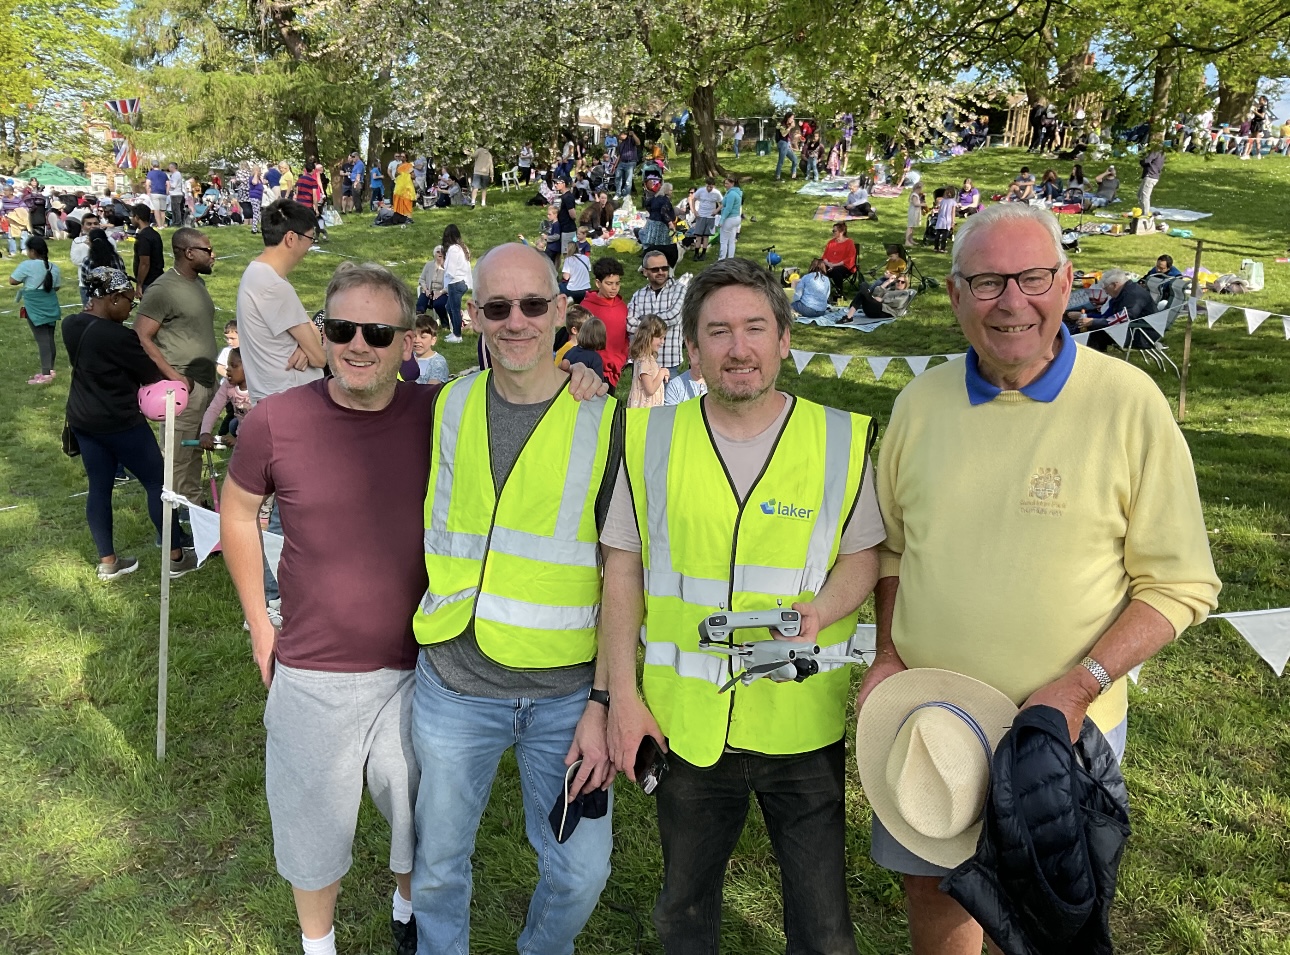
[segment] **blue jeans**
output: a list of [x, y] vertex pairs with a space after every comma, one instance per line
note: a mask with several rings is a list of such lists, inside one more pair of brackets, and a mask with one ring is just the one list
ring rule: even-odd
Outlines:
[[737, 138], [732, 140], [733, 154], [736, 159], [740, 157], [740, 142]]
[[818, 181], [819, 177], [818, 170], [818, 160], [814, 157], [808, 158], [807, 169], [807, 179]]
[[[266, 559], [264, 562], [263, 573], [264, 588], [266, 601], [280, 599], [280, 594], [277, 580]], [[278, 504], [275, 498], [265, 532], [282, 536], [283, 531]]]
[[782, 169], [786, 158], [790, 160], [792, 176], [796, 176], [798, 168], [798, 157], [796, 153], [792, 151], [787, 140], [781, 140], [778, 144], [778, 160], [775, 172], [775, 178], [780, 179], [782, 175]]
[[634, 179], [635, 162], [620, 161], [616, 174], [616, 196], [621, 197], [628, 195], [631, 191]]
[[462, 328], [462, 313], [461, 306], [462, 300], [467, 290], [467, 285], [463, 280], [448, 285], [446, 290], [448, 298], [447, 309], [451, 327], [451, 334], [460, 337]]
[[518, 943], [519, 955], [573, 955], [575, 940], [593, 911], [610, 872], [612, 793], [609, 813], [601, 819], [583, 819], [565, 844], [556, 843], [547, 816], [563, 790], [564, 764], [576, 726], [587, 705], [586, 690], [553, 699], [490, 699], [461, 695], [446, 688], [423, 654], [417, 668], [412, 724], [413, 745], [421, 773], [415, 813], [417, 841], [412, 878], [412, 902], [416, 917], [419, 955], [466, 955], [470, 950], [469, 917], [472, 882], [471, 856], [477, 831], [503, 752], [514, 747], [522, 790], [527, 838], [537, 853], [539, 878]]

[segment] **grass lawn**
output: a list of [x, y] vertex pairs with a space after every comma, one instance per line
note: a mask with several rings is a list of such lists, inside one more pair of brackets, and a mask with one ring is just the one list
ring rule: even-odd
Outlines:
[[[61, 455], [58, 441], [69, 371], [61, 353], [57, 383], [40, 389], [23, 383], [37, 369], [35, 344], [15, 309], [0, 325], [0, 953], [286, 953], [300, 951], [291, 892], [275, 872], [263, 780], [262, 687], [251, 659], [237, 599], [218, 557], [173, 587], [168, 759], [159, 767], [154, 757], [159, 558], [137, 484], [116, 491], [117, 546], [142, 558], [142, 572], [108, 586], [94, 579], [94, 551], [83, 516], [82, 465]], [[1229, 626], [1209, 621], [1149, 663], [1132, 697], [1127, 773], [1135, 831], [1123, 867], [1113, 925], [1121, 952], [1290, 953], [1290, 681], [1279, 680]], [[1196, 327], [1185, 433], [1192, 448], [1227, 611], [1290, 606], [1290, 348], [1275, 317], [1251, 337], [1237, 311], [1212, 328]], [[1214, 213], [1190, 227], [1205, 243], [1206, 266], [1235, 272], [1244, 256], [1264, 262], [1267, 288], [1233, 301], [1290, 314], [1290, 266], [1273, 262], [1286, 249], [1285, 200], [1290, 194], [1290, 160], [1171, 157], [1153, 201]], [[411, 283], [450, 220], [476, 252], [536, 229], [541, 214], [516, 195], [493, 190], [486, 209], [420, 213], [408, 229], [372, 229], [369, 216], [353, 217], [291, 277], [307, 308], [317, 309], [338, 254], [390, 264]], [[483, 953], [512, 952], [536, 875], [524, 828], [514, 762], [507, 759], [481, 827], [475, 861], [474, 950]], [[578, 946], [581, 952], [660, 951], [648, 919], [662, 870], [648, 797], [619, 786], [614, 875]], [[751, 954], [783, 951], [778, 878], [766, 833], [754, 809], [726, 880], [725, 951]], [[773, 243], [787, 262], [803, 264], [825, 244], [830, 226], [811, 219], [819, 200], [770, 181], [774, 158], [745, 158], [734, 167], [749, 176], [740, 251], [754, 258]], [[793, 345], [814, 351], [889, 356], [961, 352], [966, 347], [941, 288], [918, 298], [908, 316], [871, 334], [798, 326]], [[908, 945], [899, 882], [868, 861], [868, 806], [850, 769], [850, 900], [863, 953], [906, 952]], [[352, 871], [344, 882], [336, 919], [341, 952], [388, 952], [390, 889], [378, 814], [365, 803]], [[910, 371], [895, 362], [879, 383], [861, 360], [837, 380], [828, 362], [818, 358], [799, 376], [788, 360], [779, 381], [787, 391], [886, 419]], [[1076, 268], [1147, 267], [1164, 251], [1189, 266], [1195, 244], [1184, 239], [1127, 237], [1086, 239]], [[985, 194], [1001, 190], [1028, 157], [1018, 151], [994, 150], [923, 169], [927, 190], [972, 176]], [[260, 246], [248, 230], [229, 228], [211, 234], [219, 259], [210, 287], [223, 319], [231, 318], [241, 269]], [[880, 263], [883, 243], [903, 237], [904, 200], [876, 199], [882, 221], [851, 223], [866, 269]], [[474, 363], [474, 338], [443, 348], [454, 371]], [[918, 264], [939, 282], [948, 270], [948, 258], [915, 250]], [[1001, 573], [1000, 590], [1030, 585], [1020, 568]], [[62, 242], [54, 250], [65, 269], [63, 302], [76, 298]], [[1136, 161], [1119, 161], [1127, 197], [1136, 189]], [[1174, 401], [1179, 382], [1169, 373], [1155, 378]], [[1168, 336], [1172, 355], [1181, 358], [1182, 325]], [[625, 295], [643, 282], [632, 272]]]

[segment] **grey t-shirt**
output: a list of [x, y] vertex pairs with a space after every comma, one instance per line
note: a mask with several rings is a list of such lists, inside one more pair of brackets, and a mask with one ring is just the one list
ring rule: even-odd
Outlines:
[[[544, 670], [519, 670], [505, 667], [489, 659], [480, 649], [472, 626], [468, 626], [461, 636], [449, 641], [424, 647], [427, 660], [450, 690], [464, 695], [497, 699], [525, 698], [541, 699], [565, 696], [590, 686], [594, 676], [594, 663]], [[522, 448], [554, 398], [534, 404], [514, 404], [503, 399], [496, 390], [490, 377], [488, 384], [489, 447], [495, 491], [499, 493]]]
[[268, 264], [255, 259], [247, 266], [239, 286], [236, 305], [241, 356], [252, 402], [323, 377], [322, 369], [311, 367], [303, 371], [288, 369], [287, 364], [298, 344], [289, 331], [293, 327], [310, 323], [310, 318], [291, 283], [281, 276]]

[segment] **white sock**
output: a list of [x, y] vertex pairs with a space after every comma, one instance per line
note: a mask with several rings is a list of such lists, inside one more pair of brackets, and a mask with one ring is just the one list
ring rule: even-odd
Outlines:
[[412, 902], [402, 897], [400, 889], [396, 886], [395, 892], [393, 896], [392, 915], [393, 919], [401, 923], [406, 924], [409, 922], [413, 914]]
[[325, 937], [314, 939], [308, 938], [301, 934], [304, 955], [336, 955], [334, 926]]

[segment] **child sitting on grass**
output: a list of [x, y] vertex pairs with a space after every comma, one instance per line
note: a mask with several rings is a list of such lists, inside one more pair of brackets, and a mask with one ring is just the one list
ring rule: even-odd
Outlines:
[[662, 406], [664, 402], [664, 388], [669, 376], [668, 369], [659, 366], [657, 356], [666, 338], [667, 326], [658, 315], [646, 315], [642, 320], [630, 342], [629, 352], [633, 365], [633, 378], [628, 400], [628, 408], [645, 408]]
[[215, 448], [213, 430], [220, 414], [229, 403], [233, 406], [234, 416], [229, 425], [228, 433], [224, 437], [225, 446], [235, 446], [238, 423], [251, 409], [251, 400], [246, 387], [246, 380], [239, 347], [233, 347], [228, 350], [226, 372], [202, 419], [199, 443], [203, 449], [210, 450]]
[[573, 364], [580, 363], [592, 369], [607, 384], [602, 357], [599, 353], [606, 346], [607, 334], [606, 327], [601, 320], [587, 313], [578, 306], [573, 306], [586, 314], [585, 320], [581, 320], [578, 328], [571, 330], [570, 347], [564, 352], [563, 356], [557, 357], [557, 363], [563, 358]]
[[436, 384], [446, 382], [450, 376], [447, 359], [436, 351], [438, 325], [436, 316], [424, 313], [416, 317], [413, 345], [413, 353], [419, 369], [416, 384]]
[[566, 309], [564, 326], [557, 330], [554, 342], [555, 351], [554, 358], [557, 367], [566, 356], [569, 350], [578, 344], [578, 333], [583, 324], [592, 317], [590, 312], [581, 305], [569, 304]]

